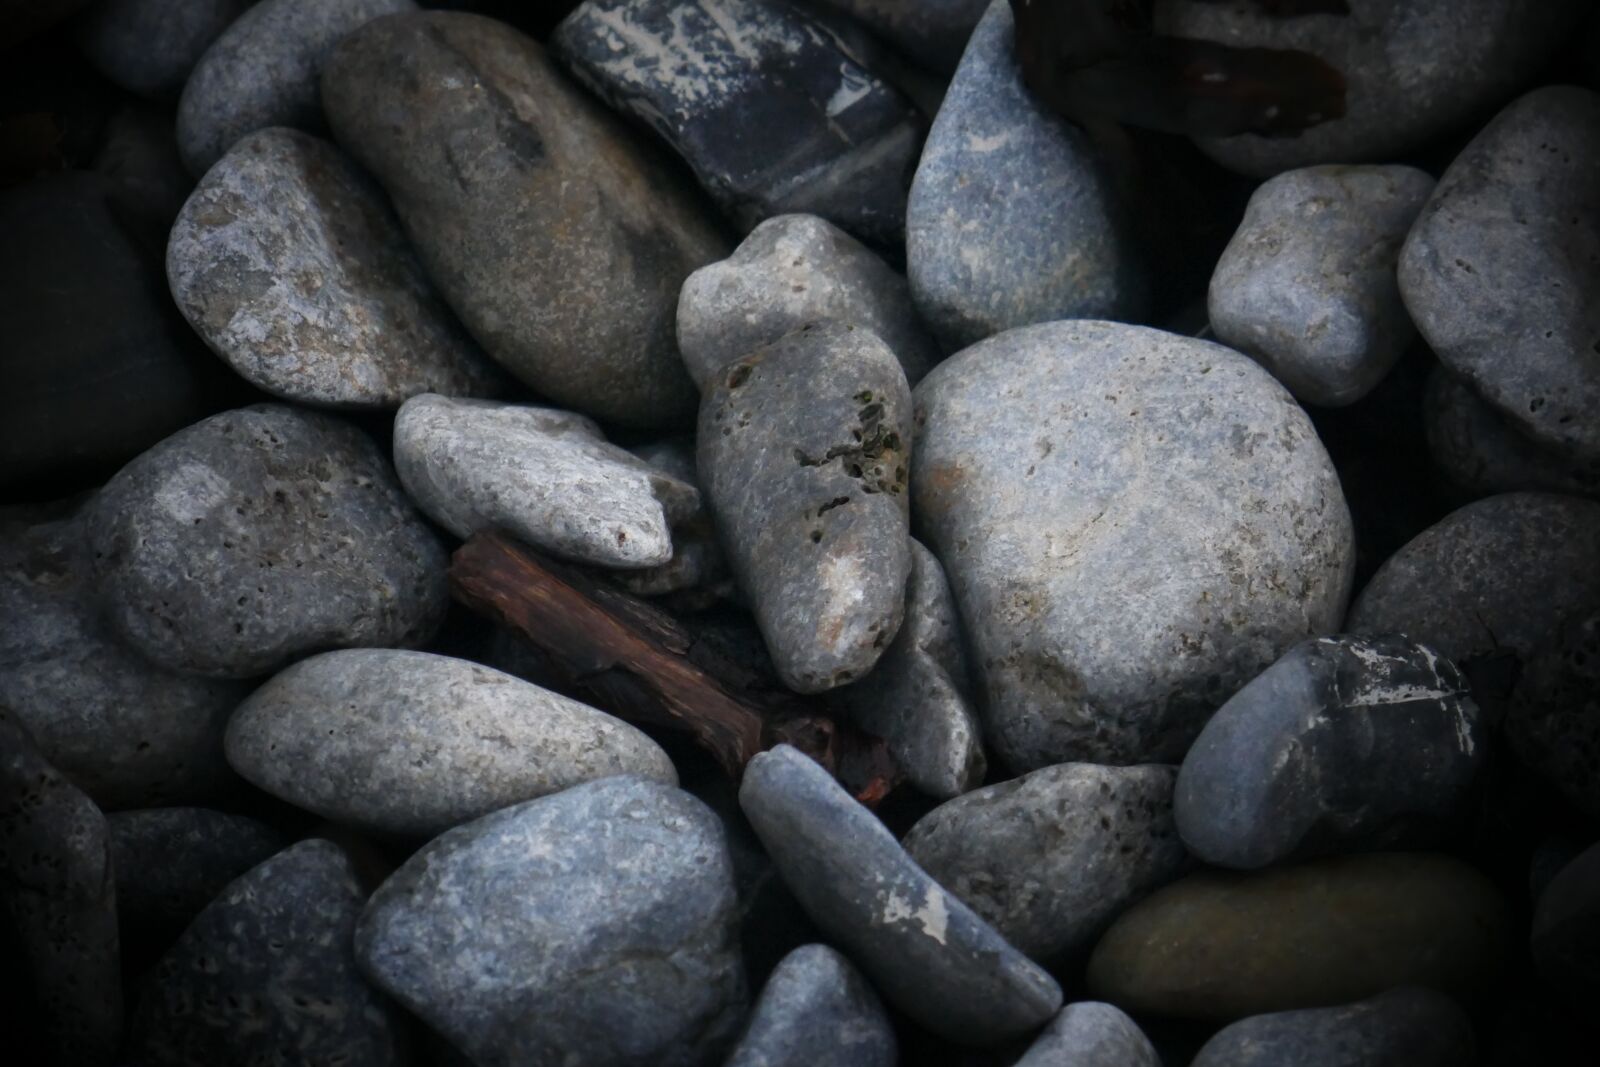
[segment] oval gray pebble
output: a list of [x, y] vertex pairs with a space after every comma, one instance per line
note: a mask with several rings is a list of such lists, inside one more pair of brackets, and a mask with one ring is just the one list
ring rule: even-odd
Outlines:
[[1190, 1067], [1347, 1067], [1459, 1067], [1476, 1062], [1472, 1020], [1450, 997], [1430, 989], [1406, 986], [1351, 1004], [1251, 1016], [1223, 1028], [1202, 1047]]
[[751, 1021], [724, 1067], [894, 1067], [897, 1061], [897, 1045], [893, 1028], [876, 993], [845, 957], [825, 945], [811, 944], [796, 949], [781, 960], [766, 983], [753, 1010]]

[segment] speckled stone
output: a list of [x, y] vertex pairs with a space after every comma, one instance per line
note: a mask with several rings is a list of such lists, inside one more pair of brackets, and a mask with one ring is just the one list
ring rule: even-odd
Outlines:
[[1430, 373], [1424, 396], [1423, 419], [1430, 455], [1456, 484], [1477, 496], [1530, 489], [1600, 497], [1600, 459], [1569, 458], [1524, 436], [1509, 419], [1477, 395], [1469, 385], [1440, 365]]
[[1456, 1067], [1476, 1062], [1472, 1021], [1452, 999], [1431, 989], [1405, 986], [1353, 1004], [1257, 1015], [1224, 1027], [1204, 1045], [1189, 1067], [1351, 1067]]
[[1545, 982], [1563, 1001], [1587, 1013], [1600, 993], [1600, 844], [1593, 845], [1575, 858], [1557, 873], [1538, 899], [1533, 920], [1530, 945], [1535, 966]]
[[176, 97], [199, 59], [216, 38], [251, 5], [252, 0], [102, 0], [85, 13], [77, 25], [77, 40], [86, 59], [109, 81], [121, 88], [140, 95], [166, 99]]
[[743, 1036], [724, 1067], [893, 1067], [897, 1062], [897, 1044], [892, 1026], [876, 993], [845, 957], [825, 945], [815, 944], [799, 947], [781, 960], [764, 986]]
[[791, 214], [768, 219], [757, 226], [728, 259], [698, 269], [685, 280], [678, 304], [677, 337], [688, 371], [702, 389], [729, 363], [808, 324], [831, 320], [866, 328], [877, 335], [897, 356], [909, 382], [914, 385], [942, 356], [917, 319], [906, 280], [869, 249], [826, 220], [813, 215]]
[[177, 306], [208, 345], [244, 378], [269, 393], [305, 404], [341, 407], [394, 407], [410, 396], [430, 392], [485, 396], [504, 391], [504, 374], [475, 347], [432, 290], [381, 193], [335, 146], [301, 131], [278, 127], [255, 131], [236, 142], [202, 180], [177, 217], [167, 250], [167, 273]]
[[607, 420], [647, 427], [684, 426], [695, 411], [695, 389], [676, 350], [674, 320], [679, 288], [691, 270], [727, 255], [727, 246], [702, 203], [638, 141], [635, 133], [560, 74], [538, 44], [501, 23], [467, 13], [424, 12], [374, 21], [342, 42], [328, 62], [322, 85], [324, 108], [339, 142], [383, 184], [431, 279], [484, 350], [550, 401]]
[[189, 169], [198, 179], [244, 135], [266, 127], [283, 126], [315, 130], [322, 128], [318, 78], [330, 52], [340, 39], [372, 18], [417, 9], [412, 0], [262, 0], [229, 25], [200, 58], [183, 89], [177, 109], [178, 146]]
[[632, 774], [676, 785], [677, 775], [666, 753], [637, 729], [600, 711], [491, 668], [446, 656], [398, 650], [352, 649], [316, 655], [280, 672], [243, 702], [229, 723], [226, 744], [229, 761], [242, 775], [262, 789], [314, 814], [377, 834], [425, 838], [507, 806], [609, 775]]
[[1125, 907], [1182, 873], [1188, 858], [1174, 828], [1172, 802], [1175, 768], [1162, 765], [1111, 767], [1077, 763], [1045, 767], [1015, 779], [987, 786], [939, 806], [916, 823], [902, 841], [911, 858], [1022, 951], [1037, 959], [1050, 960], [1084, 952]]
[[984, 1044], [1019, 1035], [1044, 1023], [1061, 1007], [1061, 990], [1049, 975], [1009, 944], [998, 932], [918, 866], [882, 824], [814, 761], [785, 744], [752, 759], [740, 787], [740, 805], [786, 882], [814, 923], [861, 967], [887, 999], [926, 1028], [943, 1037], [966, 1044]]
[[674, 556], [670, 524], [690, 518], [700, 506], [699, 490], [608, 442], [591, 419], [557, 409], [424, 395], [405, 402], [395, 420], [394, 455], [397, 472], [410, 497], [434, 520], [461, 538], [488, 527], [503, 527], [532, 544], [566, 559], [612, 567], [637, 568], [665, 564]]
[[1600, 819], [1600, 599], [1587, 609], [1573, 613], [1526, 659], [1511, 696], [1503, 731], [1525, 765], [1534, 770], [1591, 819]]
[[1249, 873], [1202, 871], [1156, 891], [1121, 915], [1098, 943], [1087, 969], [1088, 991], [1131, 1012], [1221, 1021], [1272, 1012], [1360, 1000], [1399, 985], [1422, 985], [1466, 998], [1481, 994], [1498, 975], [1509, 948], [1509, 920], [1500, 894], [1481, 873], [1453, 858], [1425, 853], [1375, 853], [1336, 857]]
[[536, 1063], [681, 1066], [714, 1063], [733, 1041], [743, 1017], [746, 990], [736, 937], [737, 903], [724, 833], [715, 815], [690, 795], [656, 782], [621, 776], [592, 782], [493, 813], [441, 835], [401, 866], [375, 893], [356, 933], [357, 951], [367, 976], [483, 1067]]
[[1014, 1067], [1162, 1067], [1159, 1055], [1137, 1024], [1117, 1007], [1101, 1002], [1086, 1001], [1067, 1005], [1028, 1049]]
[[706, 494], [737, 579], [749, 599], [781, 679], [799, 693], [819, 692], [856, 680], [873, 667], [901, 626], [910, 561], [907, 479], [910, 456], [910, 392], [897, 360], [878, 338], [866, 330], [832, 323], [799, 330], [727, 367], [705, 393], [699, 419], [698, 464]]
[[989, 4], [989, 0], [917, 0], [913, 4], [901, 0], [818, 0], [824, 5], [847, 14], [929, 70], [946, 74], [954, 70], [976, 25]]
[[1014, 327], [1064, 318], [1136, 318], [1146, 301], [1148, 281], [1117, 215], [1116, 193], [1087, 135], [1049, 111], [1024, 86], [1013, 48], [1014, 22], [1009, 0], [994, 0], [972, 36], [931, 129], [909, 194], [906, 229], [907, 270], [913, 298], [925, 321], [947, 350], [955, 350]]
[[1229, 348], [1150, 329], [1105, 322], [1058, 322], [1008, 331], [940, 364], [917, 389], [913, 495], [918, 526], [948, 573], [985, 693], [987, 741], [1006, 764], [1020, 772], [1060, 762], [1177, 762], [1211, 711], [1299, 639], [1338, 628], [1354, 566], [1352, 527], [1334, 469], [1306, 414], [1262, 367]]
[[363, 982], [354, 958], [351, 938], [365, 898], [348, 854], [331, 840], [311, 839], [289, 847], [235, 879], [194, 919], [148, 978], [131, 1026], [131, 1058], [145, 1067], [184, 1067], [206, 1063], [346, 1063], [382, 1066], [404, 1062], [403, 1031], [398, 1013]]
[[1551, 86], [1528, 93], [1501, 111], [1450, 164], [1407, 239], [1399, 263], [1399, 283], [1407, 306], [1425, 340], [1442, 361], [1526, 435], [1566, 454], [1600, 461], [1600, 367], [1594, 307], [1600, 300], [1600, 93], [1572, 86]]
[[1434, 185], [1431, 175], [1409, 166], [1316, 166], [1280, 174], [1257, 188], [1236, 233], [1221, 256], [1209, 285], [1209, 319], [1218, 339], [1258, 360], [1304, 402], [1325, 406], [1347, 405], [1369, 392], [1391, 369], [1416, 334], [1399, 293], [1395, 272], [1401, 244]]
[[89, 530], [108, 623], [138, 651], [168, 669], [216, 677], [250, 677], [271, 671], [296, 655], [329, 647], [411, 645], [427, 641], [442, 620], [447, 598], [445, 548], [407, 502], [389, 466], [372, 442], [353, 427], [327, 416], [276, 405], [258, 405], [213, 416], [171, 436], [125, 467], [97, 496]]

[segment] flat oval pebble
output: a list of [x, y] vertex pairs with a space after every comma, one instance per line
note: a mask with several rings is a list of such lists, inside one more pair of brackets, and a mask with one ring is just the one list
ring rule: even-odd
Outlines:
[[375, 892], [356, 933], [356, 948], [366, 976], [483, 1067], [541, 1063], [681, 1067], [711, 1063], [731, 1045], [743, 1017], [745, 990], [736, 934], [737, 912], [732, 870], [721, 824], [708, 808], [687, 794], [657, 782], [621, 777], [592, 782], [504, 809], [446, 832], [410, 858]]
[[1010, 944], [997, 931], [921, 869], [880, 822], [814, 761], [786, 744], [756, 756], [747, 766], [739, 794], [741, 807], [789, 887], [818, 928], [850, 955], [888, 1000], [937, 1035], [966, 1044], [991, 1043], [1019, 1035], [1042, 1024], [1061, 1007], [1061, 990], [1050, 976]]
[[1424, 396], [1423, 421], [1430, 455], [1455, 483], [1477, 496], [1528, 490], [1600, 496], [1600, 458], [1577, 459], [1527, 438], [1513, 421], [1482, 399], [1465, 381], [1439, 365], [1430, 373]]
[[893, 1028], [876, 993], [845, 957], [826, 945], [812, 944], [798, 948], [783, 958], [769, 977], [753, 1009], [749, 1025], [724, 1067], [893, 1067], [897, 1062], [897, 1046]]
[[1160, 331], [1106, 322], [1058, 322], [1008, 331], [943, 362], [917, 387], [913, 503], [919, 529], [946, 567], [985, 692], [988, 739], [1003, 761], [1018, 772], [1062, 762], [1124, 763], [1177, 761], [1216, 707], [1300, 638], [1337, 629], [1350, 587], [1354, 552], [1350, 517], [1333, 467], [1304, 410], [1261, 366], [1228, 348]]
[[1066, 1005], [1028, 1049], [1014, 1067], [1161, 1067], [1160, 1056], [1134, 1020], [1115, 1006], [1101, 1002], [1085, 1001]]
[[446, 606], [445, 549], [404, 496], [387, 462], [370, 440], [353, 427], [328, 416], [276, 405], [258, 405], [215, 415], [169, 437], [124, 467], [97, 496], [89, 535], [110, 626], [141, 653], [168, 669], [215, 677], [250, 677], [270, 672], [294, 656], [329, 647], [421, 644], [436, 631]]
[[480, 664], [431, 653], [351, 648], [310, 657], [277, 674], [242, 703], [229, 723], [226, 745], [229, 761], [248, 781], [298, 807], [334, 821], [382, 835], [426, 838], [495, 810], [600, 777], [629, 773], [676, 785], [676, 773], [667, 755], [638, 729], [593, 708]]
[[1587, 609], [1573, 613], [1526, 660], [1511, 695], [1503, 731], [1524, 765], [1539, 774], [1571, 803], [1593, 819], [1600, 819], [1600, 600]]
[[1253, 1016], [1224, 1027], [1202, 1047], [1189, 1067], [1368, 1067], [1458, 1067], [1476, 1062], [1472, 1020], [1452, 999], [1431, 989], [1403, 987], [1351, 1004]]
[[108, 80], [131, 93], [160, 98], [176, 97], [203, 53], [228, 26], [251, 6], [252, 0], [103, 0], [92, 7], [78, 22], [77, 39], [85, 57]]
[[206, 174], [177, 217], [167, 249], [167, 273], [177, 306], [208, 345], [244, 378], [265, 391], [300, 403], [340, 407], [392, 407], [420, 392], [489, 396], [504, 390], [503, 374], [473, 344], [432, 290], [381, 192], [333, 145], [300, 131], [279, 127], [257, 131], [239, 140]]

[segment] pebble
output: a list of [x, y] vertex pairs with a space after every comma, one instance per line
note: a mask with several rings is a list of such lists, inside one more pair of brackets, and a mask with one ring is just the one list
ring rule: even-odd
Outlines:
[[845, 13], [922, 66], [935, 73], [948, 74], [954, 70], [976, 25], [989, 4], [989, 0], [919, 0], [915, 4], [880, 0], [820, 0], [824, 5]]
[[878, 661], [902, 624], [910, 562], [907, 480], [911, 442], [911, 394], [894, 354], [869, 331], [833, 323], [800, 329], [728, 366], [704, 395], [699, 418], [698, 465], [716, 523], [740, 586], [750, 601], [783, 683], [802, 693], [820, 692], [860, 678]]
[[415, 513], [377, 447], [358, 430], [329, 416], [276, 405], [257, 405], [213, 416], [174, 434], [137, 458], [107, 484], [95, 501], [90, 533], [100, 591], [111, 627], [136, 650], [167, 669], [214, 677], [246, 678], [270, 672], [297, 655], [328, 647], [414, 645], [429, 640], [441, 621], [447, 602], [445, 547]]
[[788, 745], [757, 755], [746, 767], [740, 790], [740, 805], [797, 900], [829, 940], [843, 947], [896, 1007], [939, 1036], [965, 1044], [986, 1044], [1018, 1036], [1041, 1025], [1061, 1008], [1061, 991], [1053, 979], [917, 865], [883, 825], [812, 760]]
[[332, 48], [349, 32], [379, 16], [417, 9], [412, 0], [261, 0], [229, 25], [196, 62], [179, 98], [177, 118], [178, 146], [191, 173], [199, 179], [244, 135], [269, 127], [283, 126], [314, 130], [322, 128], [318, 78]]
[[286, 668], [257, 690], [234, 712], [225, 741], [228, 759], [239, 773], [263, 790], [322, 817], [384, 837], [427, 838], [501, 808], [604, 776], [633, 774], [675, 785], [678, 777], [667, 754], [639, 730], [600, 711], [504, 673], [464, 660], [417, 651], [349, 649], [317, 655]]
[[1219, 260], [1210, 283], [1208, 309], [1217, 339], [1255, 358], [1305, 403], [1343, 407], [1367, 394], [1389, 372], [1416, 334], [1401, 298], [1395, 272], [1401, 244], [1435, 184], [1430, 175], [1409, 166], [1385, 166], [1320, 166], [1285, 172], [1259, 186], [1251, 198], [1242, 222]]
[[509, 807], [446, 832], [409, 859], [374, 893], [356, 933], [356, 947], [366, 976], [483, 1067], [526, 1063], [647, 1064], [676, 1067], [712, 1062], [730, 1046], [743, 1019], [745, 991], [736, 933], [737, 905], [730, 862], [721, 824], [708, 808], [687, 794], [657, 782], [617, 776]]
[[1545, 984], [1564, 1001], [1586, 1014], [1600, 994], [1600, 844], [1593, 845], [1563, 867], [1539, 897], [1534, 912], [1530, 944], [1535, 967]]
[[1419, 984], [1470, 1000], [1499, 974], [1510, 945], [1506, 905], [1493, 885], [1477, 870], [1447, 856], [1423, 853], [1374, 853], [1335, 857], [1249, 873], [1206, 871], [1192, 874], [1149, 895], [1119, 917], [1096, 946], [1087, 969], [1088, 992], [1132, 1012], [1224, 1022], [1263, 1013], [1336, 1004], [1366, 998], [1399, 985]]
[[915, 163], [921, 132], [912, 103], [868, 66], [842, 40], [793, 7], [764, 0], [721, 0], [709, 5], [683, 5], [674, 0], [585, 0], [555, 29], [550, 48], [595, 95], [652, 129], [686, 162], [702, 186], [744, 232], [770, 216], [799, 212], [818, 215], [862, 238], [887, 246], [898, 243], [904, 227], [905, 177]]
[[563, 77], [537, 43], [497, 21], [456, 12], [421, 12], [372, 22], [339, 44], [326, 66], [321, 86], [327, 118], [341, 145], [383, 184], [429, 276], [469, 331], [491, 356], [550, 401], [600, 418], [643, 428], [686, 425], [695, 410], [695, 389], [675, 348], [674, 311], [682, 281], [692, 270], [726, 255], [726, 243], [703, 205], [621, 122]]
[[787, 214], [762, 221], [727, 259], [701, 268], [686, 278], [678, 301], [677, 339], [690, 375], [703, 391], [728, 364], [811, 323], [831, 320], [862, 327], [876, 334], [896, 356], [912, 386], [942, 357], [916, 316], [906, 279], [865, 246], [828, 221], [813, 215]]
[[1600, 819], [1600, 600], [1564, 619], [1543, 645], [1529, 654], [1511, 695], [1503, 732], [1524, 764], [1538, 774], [1591, 819]]
[[1086, 1001], [1066, 1005], [1014, 1067], [1161, 1067], [1160, 1056], [1134, 1020], [1113, 1005], [1100, 1002]]
[[139, 95], [161, 99], [176, 98], [202, 54], [227, 27], [251, 6], [252, 0], [102, 0], [85, 13], [77, 25], [77, 38], [84, 55], [98, 72], [120, 88]]
[[911, 484], [918, 527], [946, 567], [984, 688], [987, 738], [1004, 763], [1018, 772], [1062, 762], [1177, 762], [1213, 709], [1300, 638], [1337, 629], [1350, 585], [1354, 553], [1351, 523], [1335, 471], [1304, 410], [1260, 365], [1222, 346], [1141, 327], [1105, 322], [1057, 322], [1006, 332], [940, 364], [915, 391], [917, 436]]
[[1084, 952], [1125, 907], [1184, 872], [1189, 859], [1174, 827], [1172, 801], [1176, 769], [1162, 765], [1113, 767], [1081, 763], [1048, 766], [1011, 780], [983, 787], [939, 806], [919, 820], [901, 842], [913, 860], [1024, 953], [1038, 960], [1055, 960]]
[[503, 527], [524, 541], [566, 559], [608, 567], [635, 568], [663, 565], [673, 558], [672, 524], [691, 518], [700, 507], [700, 490], [606, 441], [598, 426], [586, 417], [551, 408], [425, 395], [406, 401], [395, 420], [394, 455], [396, 470], [409, 495], [431, 518], [462, 539], [489, 527]]
[[1251, 1016], [1223, 1028], [1203, 1046], [1189, 1067], [1347, 1067], [1457, 1067], [1477, 1062], [1472, 1020], [1452, 999], [1434, 990], [1404, 986], [1352, 1004]]
[[[702, 492], [694, 512], [672, 519], [672, 558], [664, 564], [632, 571], [611, 571], [610, 578], [626, 591], [641, 597], [657, 597], [678, 593], [690, 598], [720, 599], [722, 590], [732, 586], [727, 562], [717, 537], [713, 519]], [[629, 451], [659, 471], [700, 491], [696, 459], [696, 444], [692, 436], [684, 435], [633, 447]]]
[[300, 131], [279, 127], [256, 131], [238, 140], [205, 176], [176, 219], [167, 251], [167, 273], [178, 308], [209, 346], [248, 382], [274, 395], [305, 404], [351, 408], [396, 406], [410, 396], [430, 392], [484, 396], [503, 391], [502, 372], [474, 346], [433, 291], [380, 191], [332, 144]]
[[1600, 459], [1573, 460], [1524, 436], [1508, 418], [1478, 396], [1466, 382], [1439, 365], [1430, 373], [1424, 396], [1423, 419], [1429, 451], [1433, 459], [1455, 484], [1478, 496], [1525, 490], [1538, 490], [1600, 497]]
[[906, 210], [906, 256], [911, 293], [925, 321], [948, 352], [1006, 330], [1035, 323], [1074, 318], [1136, 319], [1146, 303], [1148, 280], [1118, 214], [1117, 193], [1089, 137], [1048, 110], [1024, 87], [1013, 44], [1014, 22], [1009, 0], [994, 0], [973, 34], [932, 126], [915, 175]]
[[363, 982], [350, 943], [365, 898], [349, 856], [331, 840], [308, 839], [283, 850], [234, 880], [192, 921], [148, 978], [131, 1026], [131, 1057], [144, 1067], [181, 1067], [209, 1063], [305, 1063], [387, 1065], [404, 1063], [404, 1032], [399, 1014]]
[[171, 114], [159, 106], [142, 102], [128, 102], [108, 116], [99, 145], [91, 162], [93, 170], [110, 183], [105, 195], [116, 218], [149, 258], [158, 261], [163, 257], [172, 224], [195, 184], [179, 156]]
[[1488, 756], [1488, 735], [1461, 671], [1428, 647], [1392, 634], [1372, 637], [1339, 636], [1302, 641], [1227, 701], [1208, 721], [1182, 763], [1174, 800], [1177, 827], [1185, 846], [1203, 861], [1216, 866], [1251, 869], [1323, 853], [1433, 844], [1459, 824], [1469, 807], [1472, 787]]
[[1568, 456], [1600, 460], [1600, 360], [1596, 360], [1593, 307], [1600, 298], [1600, 129], [1600, 94], [1571, 85], [1537, 89], [1507, 106], [1460, 153], [1445, 172], [1406, 241], [1400, 259], [1398, 283], [1420, 333], [1445, 366], [1463, 378], [1523, 434]]
[[746, 1030], [724, 1067], [894, 1067], [898, 1060], [894, 1030], [876, 993], [844, 956], [823, 944], [809, 944], [796, 949], [780, 961], [761, 992]]

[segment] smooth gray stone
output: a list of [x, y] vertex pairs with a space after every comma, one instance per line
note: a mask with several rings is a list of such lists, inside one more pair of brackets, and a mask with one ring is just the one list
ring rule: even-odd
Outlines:
[[1600, 460], [1600, 359], [1596, 346], [1595, 307], [1600, 301], [1600, 93], [1572, 86], [1550, 86], [1533, 91], [1504, 108], [1462, 151], [1446, 171], [1406, 241], [1399, 263], [1400, 290], [1421, 334], [1441, 360], [1526, 435], [1569, 456]]
[[681, 282], [693, 269], [727, 255], [727, 246], [703, 204], [620, 121], [561, 75], [538, 44], [499, 22], [465, 13], [421, 12], [372, 22], [342, 42], [327, 64], [321, 85], [327, 118], [341, 145], [383, 184], [430, 277], [473, 336], [491, 356], [550, 401], [607, 420], [652, 428], [686, 424], [695, 409], [695, 389], [676, 350], [674, 316]]
[[831, 323], [799, 330], [726, 367], [705, 393], [699, 416], [698, 465], [709, 505], [740, 586], [749, 599], [783, 683], [802, 693], [816, 693], [856, 680], [873, 667], [901, 626], [910, 561], [907, 481], [911, 440], [911, 395], [900, 366], [886, 346], [866, 329]]
[[1351, 582], [1354, 534], [1335, 471], [1305, 412], [1263, 367], [1223, 346], [1140, 327], [1104, 322], [1057, 322], [1008, 331], [943, 362], [916, 390], [917, 439], [912, 479], [917, 524], [948, 573], [986, 698], [982, 701], [991, 751], [1017, 772], [1063, 762], [1177, 762], [1211, 712], [1297, 640], [1337, 629]]
[[200, 58], [183, 89], [176, 114], [179, 148], [192, 174], [198, 179], [244, 135], [266, 127], [285, 126], [313, 130], [322, 129], [318, 79], [330, 52], [341, 38], [374, 17], [417, 9], [412, 0], [262, 0], [229, 25]]
[[1505, 416], [1481, 398], [1464, 381], [1442, 366], [1436, 366], [1429, 375], [1424, 394], [1423, 420], [1430, 454], [1435, 462], [1459, 485], [1478, 496], [1529, 489], [1600, 497], [1600, 459], [1574, 459], [1530, 440]]
[[1202, 0], [1158, 0], [1155, 7], [1156, 32], [1241, 46], [1300, 50], [1314, 53], [1340, 71], [1347, 85], [1345, 117], [1318, 124], [1295, 136], [1271, 138], [1252, 134], [1198, 140], [1201, 150], [1230, 169], [1259, 178], [1312, 164], [1381, 161], [1407, 155], [1420, 145], [1478, 122], [1540, 71], [1580, 19], [1584, 0], [1348, 0], [1349, 15], [1319, 14], [1282, 18], [1261, 5], [1218, 4]]
[[873, 0], [818, 0], [822, 4], [851, 16], [900, 51], [931, 71], [946, 74], [954, 70], [975, 27], [989, 4], [988, 0]]
[[1020, 950], [1037, 959], [1052, 960], [1086, 951], [1120, 911], [1178, 875], [1187, 866], [1187, 855], [1174, 827], [1172, 799], [1176, 769], [1165, 765], [1114, 767], [1072, 762], [1043, 768], [1012, 780], [984, 787], [935, 808], [914, 825], [902, 842], [913, 859]]
[[1523, 762], [1592, 819], [1600, 819], [1600, 717], [1600, 600], [1571, 615], [1527, 658], [1512, 691], [1504, 727], [1505, 735]]
[[98, 495], [89, 524], [97, 578], [110, 626], [136, 650], [167, 669], [207, 676], [243, 678], [268, 673], [298, 655], [325, 648], [422, 644], [434, 634], [447, 607], [446, 551], [406, 499], [388, 464], [368, 437], [333, 417], [277, 405], [257, 405], [212, 416], [162, 441], [123, 468]]
[[946, 350], [954, 351], [1007, 329], [1061, 318], [1136, 318], [1146, 301], [1147, 277], [1118, 217], [1117, 194], [1088, 136], [1047, 109], [1024, 86], [1013, 48], [1014, 22], [1009, 0], [994, 0], [973, 34], [931, 129], [911, 189], [907, 207], [906, 248], [909, 283], [917, 309]]
[[728, 259], [698, 269], [685, 280], [678, 303], [677, 338], [688, 371], [703, 391], [724, 366], [810, 323], [831, 320], [866, 328], [883, 340], [900, 362], [908, 380], [913, 386], [942, 356], [917, 319], [906, 280], [868, 248], [826, 220], [813, 215], [791, 214], [768, 219], [757, 226]]
[[349, 855], [330, 840], [310, 839], [291, 846], [236, 878], [194, 919], [149, 976], [131, 1025], [131, 1057], [143, 1067], [182, 1067], [210, 1063], [346, 1063], [382, 1066], [404, 1063], [404, 1032], [399, 1014], [361, 979], [351, 941], [365, 898]]
[[794, 895], [824, 934], [847, 951], [887, 999], [933, 1033], [959, 1043], [986, 1044], [1017, 1036], [1042, 1024], [1061, 1007], [1061, 990], [1049, 975], [1009, 944], [998, 932], [918, 866], [883, 825], [811, 759], [786, 744], [756, 756], [747, 766], [739, 794], [741, 807]]
[[1582, 852], [1558, 872], [1536, 901], [1530, 944], [1534, 964], [1543, 980], [1566, 1002], [1587, 1013], [1600, 991], [1600, 843]]
[[1364, 396], [1388, 373], [1416, 334], [1400, 296], [1395, 270], [1402, 242], [1433, 187], [1433, 177], [1411, 166], [1319, 166], [1285, 172], [1256, 188], [1239, 227], [1219, 260], [1210, 283], [1207, 311], [1218, 340], [1257, 359], [1305, 403], [1340, 407]]
[[1466, 814], [1474, 783], [1488, 756], [1489, 738], [1466, 679], [1454, 665], [1426, 646], [1393, 634], [1367, 638], [1347, 636], [1313, 639], [1297, 645], [1237, 693], [1211, 717], [1182, 762], [1174, 799], [1177, 827], [1185, 847], [1214, 866], [1250, 869], [1329, 852], [1434, 844]]
[[205, 50], [237, 18], [251, 6], [252, 0], [100, 0], [78, 21], [77, 38], [81, 50], [92, 66], [116, 86], [140, 95], [164, 99], [176, 98]]
[[1468, 1067], [1477, 1061], [1472, 1021], [1453, 999], [1432, 989], [1405, 985], [1356, 1003], [1251, 1016], [1223, 1028], [1203, 1046], [1189, 1067], [1377, 1067]]
[[587, 417], [551, 408], [425, 395], [406, 401], [395, 419], [394, 456], [397, 472], [409, 495], [431, 518], [462, 539], [489, 527], [504, 527], [523, 540], [568, 560], [611, 567], [638, 568], [668, 563], [674, 554], [670, 525], [694, 515], [700, 505], [699, 490], [606, 441], [598, 426]]
[[948, 800], [981, 785], [987, 769], [979, 721], [970, 701], [971, 688], [955, 602], [941, 564], [925, 546], [913, 539], [904, 618], [899, 631], [872, 670], [861, 680], [834, 691], [829, 700], [849, 712], [858, 726], [885, 739], [888, 749], [912, 785], [931, 796]]
[[356, 932], [357, 953], [367, 976], [483, 1067], [538, 1063], [681, 1066], [714, 1063], [735, 1038], [744, 1013], [745, 987], [736, 934], [737, 902], [724, 832], [715, 814], [690, 795], [656, 782], [621, 776], [595, 781], [499, 811], [442, 834], [409, 859], [375, 893]]
[[1161, 1067], [1160, 1056], [1140, 1028], [1128, 1015], [1112, 1005], [1092, 1000], [1066, 1005], [1014, 1067]]
[[781, 960], [764, 986], [743, 1036], [724, 1067], [894, 1067], [897, 1061], [897, 1044], [892, 1026], [876, 993], [845, 957], [826, 945], [812, 944], [795, 949]]
[[484, 396], [505, 391], [505, 375], [478, 350], [433, 291], [380, 190], [332, 144], [294, 129], [274, 126], [240, 138], [206, 174], [177, 217], [167, 249], [166, 272], [179, 310], [212, 349], [247, 381], [281, 398], [311, 405], [354, 408], [395, 407], [410, 396], [430, 392]]
[[675, 785], [678, 779], [671, 761], [653, 740], [621, 720], [512, 676], [468, 661], [429, 653], [378, 649], [348, 649], [310, 657], [275, 675], [240, 706], [229, 723], [226, 746], [229, 761], [246, 779], [275, 796], [330, 820], [381, 835], [426, 838], [499, 809], [600, 777], [629, 773]]

